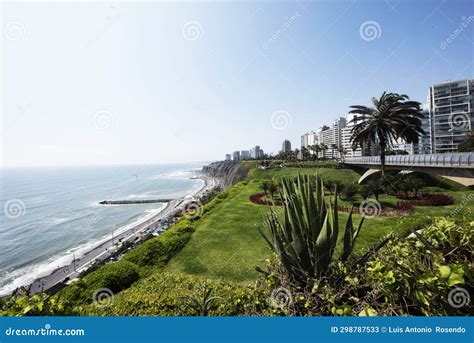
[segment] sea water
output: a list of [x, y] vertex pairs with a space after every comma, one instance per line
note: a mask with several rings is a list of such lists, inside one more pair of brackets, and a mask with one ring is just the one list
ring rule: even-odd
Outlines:
[[166, 204], [161, 203], [122, 205], [99, 205], [100, 200], [116, 200], [176, 198], [198, 191], [204, 185], [202, 180], [192, 178], [204, 163], [191, 164], [87, 167], [3, 168], [0, 172], [0, 295], [5, 295], [17, 287], [31, 283], [37, 277], [46, 275], [58, 267], [70, 263], [74, 254], [76, 258], [109, 236], [120, 232], [133, 223], [162, 210]]

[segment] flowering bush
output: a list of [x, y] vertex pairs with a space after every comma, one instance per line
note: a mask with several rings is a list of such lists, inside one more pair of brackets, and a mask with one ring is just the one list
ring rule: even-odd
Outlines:
[[424, 199], [414, 200], [404, 200], [398, 202], [397, 207], [403, 207], [410, 206], [407, 204], [411, 204], [413, 206], [442, 206], [451, 205], [454, 203], [454, 199], [450, 196], [445, 194], [438, 194], [434, 193], [432, 194], [425, 194]]

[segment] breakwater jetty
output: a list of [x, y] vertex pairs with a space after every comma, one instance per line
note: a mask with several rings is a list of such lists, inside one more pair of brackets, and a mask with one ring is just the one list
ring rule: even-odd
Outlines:
[[104, 200], [99, 202], [99, 204], [104, 205], [117, 205], [138, 204], [157, 203], [170, 202], [176, 199], [166, 198], [164, 199], [152, 199], [132, 200]]

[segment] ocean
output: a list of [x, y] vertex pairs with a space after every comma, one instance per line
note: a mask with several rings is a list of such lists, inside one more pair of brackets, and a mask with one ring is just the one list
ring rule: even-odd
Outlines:
[[204, 185], [204, 181], [199, 179], [191, 179], [204, 164], [189, 164], [124, 166], [41, 168], [7, 168], [0, 170], [0, 295], [5, 295], [20, 285], [28, 285], [37, 277], [46, 275], [56, 268], [71, 263], [73, 254], [78, 257], [103, 240], [124, 230], [128, 225], [160, 211], [166, 206], [162, 203], [106, 206], [97, 204], [102, 200], [177, 198], [199, 190]]

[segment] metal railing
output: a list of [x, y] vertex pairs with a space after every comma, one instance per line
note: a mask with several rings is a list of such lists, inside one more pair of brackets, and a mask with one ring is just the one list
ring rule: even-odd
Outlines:
[[[385, 163], [388, 166], [411, 166], [432, 167], [455, 168], [474, 168], [474, 152], [468, 152], [466, 153], [455, 153], [433, 154], [403, 155], [394, 155], [386, 156]], [[344, 163], [348, 164], [367, 165], [380, 165], [380, 156], [363, 156], [361, 157], [349, 157], [345, 159]]]

